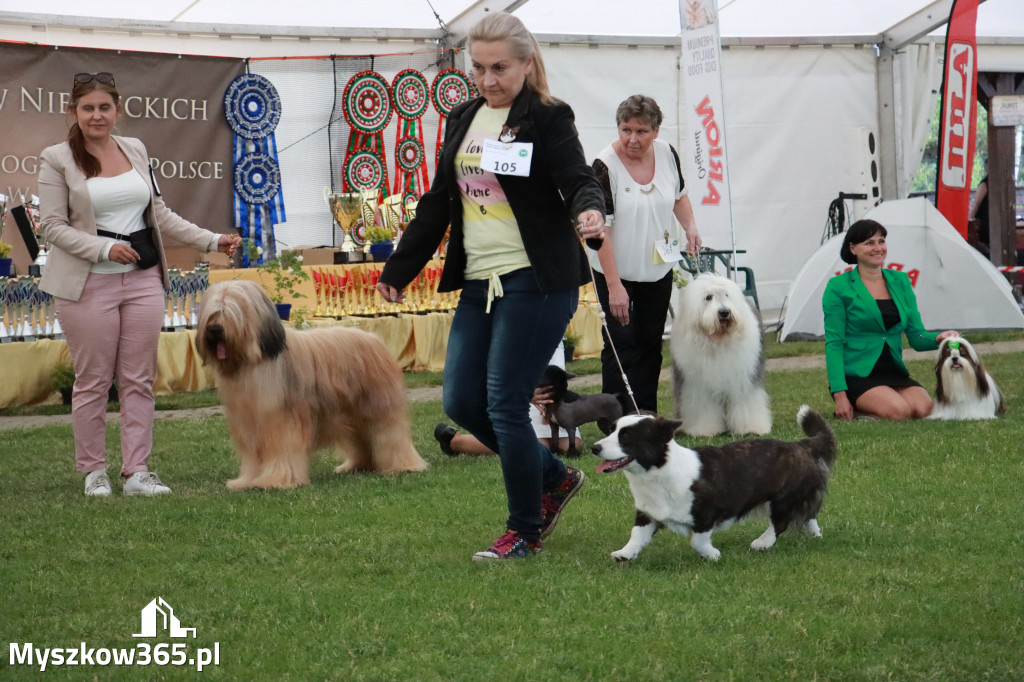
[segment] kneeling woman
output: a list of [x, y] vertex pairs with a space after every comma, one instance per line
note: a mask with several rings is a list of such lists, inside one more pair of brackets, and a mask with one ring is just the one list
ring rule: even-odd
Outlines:
[[934, 350], [942, 340], [958, 333], [951, 330], [935, 334], [924, 329], [908, 274], [884, 268], [887, 252], [885, 227], [873, 220], [862, 220], [853, 224], [847, 232], [841, 248], [841, 259], [857, 267], [830, 279], [822, 298], [825, 328], [827, 375], [835, 406], [835, 417], [852, 420], [855, 411], [884, 419], [902, 420], [929, 416], [933, 402], [926, 390], [910, 377], [902, 358], [901, 336], [905, 333], [911, 347], [917, 350]]

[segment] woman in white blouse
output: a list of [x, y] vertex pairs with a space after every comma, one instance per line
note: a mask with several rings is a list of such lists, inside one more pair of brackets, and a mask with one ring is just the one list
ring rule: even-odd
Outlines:
[[686, 251], [694, 252], [701, 243], [675, 149], [667, 143], [657, 139], [663, 115], [655, 99], [641, 95], [632, 95], [620, 104], [615, 115], [619, 138], [600, 153], [592, 165], [605, 192], [607, 237], [598, 253], [588, 252], [595, 273], [594, 284], [602, 308], [610, 314], [602, 356], [603, 392], [617, 394], [626, 413], [634, 411], [608, 338], [609, 333], [630, 384], [638, 409], [657, 413], [658, 380], [661, 368], [662, 339], [672, 288], [672, 262], [665, 262], [657, 253], [657, 244], [677, 241], [679, 224], [684, 228]]
[[166, 207], [149, 174], [149, 156], [140, 140], [112, 135], [120, 111], [119, 96], [112, 73], [76, 73], [67, 112], [74, 117], [66, 142], [46, 148], [40, 155], [39, 190], [43, 235], [54, 246], [39, 287], [54, 296], [58, 317], [64, 330], [76, 375], [72, 398], [72, 413], [77, 469], [86, 474], [85, 495], [106, 496], [112, 492], [105, 461], [105, 406], [111, 381], [117, 377], [121, 410], [122, 491], [127, 495], [151, 495], [171, 492], [147, 466], [151, 449], [154, 405], [153, 393], [159, 336], [164, 315], [164, 287], [169, 288], [161, 232], [202, 251], [218, 250], [232, 256], [241, 239], [236, 235], [218, 235], [182, 219]]

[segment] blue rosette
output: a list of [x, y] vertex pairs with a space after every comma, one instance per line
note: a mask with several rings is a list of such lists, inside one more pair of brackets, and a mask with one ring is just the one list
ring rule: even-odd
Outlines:
[[279, 191], [281, 186], [281, 176], [279, 166], [276, 160], [266, 153], [250, 153], [244, 155], [236, 165], [234, 171], [234, 182], [236, 190], [245, 203], [256, 205], [264, 205], [272, 201]]
[[[230, 83], [224, 95], [225, 117], [234, 134], [233, 156], [234, 168], [234, 202], [235, 223], [244, 239], [252, 240], [271, 257], [277, 252], [273, 226], [286, 220], [276, 141], [274, 132], [281, 118], [282, 109], [279, 94], [271, 82], [266, 77], [248, 72], [239, 76]], [[243, 266], [249, 267], [248, 253], [242, 255]], [[264, 258], [261, 254], [256, 262], [262, 262]]]
[[249, 73], [237, 77], [229, 85], [224, 97], [225, 115], [229, 125], [236, 135], [250, 140], [263, 138], [274, 132], [280, 120], [281, 114], [281, 101], [277, 90], [269, 80], [261, 75]]

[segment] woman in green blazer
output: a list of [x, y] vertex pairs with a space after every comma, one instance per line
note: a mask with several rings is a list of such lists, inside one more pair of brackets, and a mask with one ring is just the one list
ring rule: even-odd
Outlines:
[[830, 279], [822, 298], [825, 327], [827, 375], [835, 405], [835, 417], [852, 420], [855, 410], [879, 418], [899, 420], [929, 416], [933, 402], [926, 390], [910, 377], [902, 358], [901, 336], [905, 333], [912, 348], [916, 350], [934, 350], [942, 340], [958, 333], [951, 330], [937, 334], [927, 332], [922, 323], [909, 277], [905, 273], [884, 268], [887, 252], [885, 227], [873, 220], [862, 220], [853, 224], [847, 232], [841, 250], [841, 259], [857, 267]]

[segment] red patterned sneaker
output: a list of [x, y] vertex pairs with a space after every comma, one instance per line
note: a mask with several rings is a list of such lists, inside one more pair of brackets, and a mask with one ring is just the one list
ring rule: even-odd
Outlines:
[[543, 544], [539, 541], [532, 543], [527, 541], [515, 531], [506, 529], [506, 532], [494, 542], [493, 546], [486, 550], [476, 553], [473, 557], [473, 561], [484, 561], [518, 559], [526, 558], [538, 553], [542, 550]]
[[543, 493], [542, 498], [541, 523], [540, 537], [542, 540], [548, 537], [553, 531], [566, 505], [580, 489], [586, 480], [585, 474], [580, 470], [567, 465], [567, 475], [559, 487], [552, 491]]

